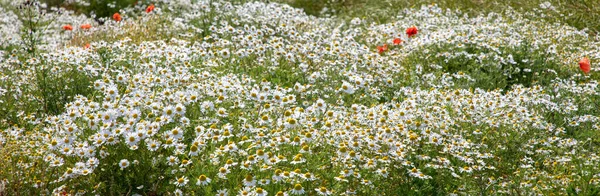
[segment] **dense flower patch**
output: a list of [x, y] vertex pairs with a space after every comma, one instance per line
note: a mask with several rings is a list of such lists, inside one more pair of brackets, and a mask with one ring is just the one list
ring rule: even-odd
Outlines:
[[[283, 4], [255, 2], [200, 1], [162, 1], [130, 7], [99, 21], [61, 9], [44, 10], [42, 5], [7, 4], [0, 8], [0, 36], [7, 41], [0, 43], [0, 101], [1, 111], [0, 154], [7, 163], [0, 167], [0, 193], [79, 195], [94, 194], [163, 195], [395, 195], [399, 193], [432, 195], [515, 194], [598, 194], [600, 185], [600, 95], [598, 67], [595, 63], [600, 57], [600, 40], [572, 27], [524, 19], [522, 14], [509, 10], [507, 15], [491, 14], [487, 16], [467, 17], [432, 6], [404, 10], [393, 23], [377, 24], [364, 19], [318, 18]], [[17, 9], [35, 14], [35, 19], [16, 13]], [[34, 24], [40, 27], [34, 32], [25, 31]]]

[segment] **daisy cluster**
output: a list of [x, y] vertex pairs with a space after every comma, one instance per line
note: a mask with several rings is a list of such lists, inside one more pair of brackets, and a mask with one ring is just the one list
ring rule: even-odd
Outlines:
[[[60, 8], [45, 13], [35, 20], [50, 21], [39, 36], [39, 52], [32, 56], [24, 55], [23, 49], [3, 50], [0, 65], [0, 104], [10, 103], [12, 109], [45, 99], [34, 91], [52, 90], [39, 85], [40, 70], [66, 83], [66, 89], [89, 93], [70, 96], [57, 115], [37, 111], [13, 111], [19, 120], [0, 119], [0, 124], [6, 127], [0, 134], [0, 152], [13, 168], [0, 173], [1, 185], [18, 183], [34, 194], [127, 194], [150, 195], [393, 195], [403, 192], [418, 194], [524, 194], [533, 195], [578, 193], [587, 194], [600, 186], [600, 164], [598, 132], [600, 128], [598, 68], [582, 75], [576, 67], [580, 58], [600, 59], [600, 40], [584, 31], [560, 24], [551, 24], [528, 19], [526, 15], [510, 10], [505, 14], [470, 17], [432, 6], [403, 10], [392, 24], [376, 24], [364, 19], [317, 18], [284, 4], [256, 2], [240, 3], [214, 0], [185, 1], [157, 1], [127, 8], [98, 24], [95, 20]], [[528, 66], [537, 59], [515, 59], [505, 51], [525, 45], [533, 52], [561, 65], [560, 70], [547, 69], [542, 75], [566, 69], [571, 75], [563, 78], [551, 74], [552, 84], [513, 84], [510, 88], [486, 90], [468, 87], [481, 81], [465, 72], [443, 72], [440, 67], [458, 57], [478, 62], [478, 69], [514, 64]], [[9, 48], [22, 44], [27, 21], [10, 9], [18, 4], [0, 7], [0, 36], [6, 40], [0, 47]], [[162, 38], [154, 40], [128, 36], [134, 31], [142, 31], [152, 24]], [[416, 55], [443, 60], [437, 64], [423, 64], [411, 60]], [[440, 52], [431, 47], [470, 48]], [[89, 81], [82, 86], [73, 76]]]

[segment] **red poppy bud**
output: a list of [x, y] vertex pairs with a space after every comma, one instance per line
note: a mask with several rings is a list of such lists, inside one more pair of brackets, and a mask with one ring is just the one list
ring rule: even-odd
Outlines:
[[149, 5], [146, 9], [146, 13], [149, 13], [153, 11], [155, 7], [152, 3], [151, 5]]
[[406, 29], [406, 34], [409, 36], [407, 37], [411, 37], [417, 34], [418, 32], [418, 31], [417, 27], [413, 26], [411, 27], [410, 27]]
[[585, 57], [579, 61], [579, 65], [581, 70], [586, 74], [588, 74], [590, 72], [591, 68], [590, 62], [588, 58], [586, 57]]
[[113, 20], [117, 21], [121, 21], [122, 19], [121, 15], [119, 13], [115, 13], [115, 15], [114, 13], [112, 17], [113, 19]]
[[393, 41], [393, 44], [396, 45], [400, 45], [402, 42], [403, 41], [399, 38], [395, 38]]
[[92, 26], [89, 24], [83, 24], [79, 27], [82, 29], [90, 29]]
[[73, 30], [73, 27], [72, 26], [67, 24], [68, 25], [64, 25], [63, 28], [62, 26], [63, 30], [69, 31]]

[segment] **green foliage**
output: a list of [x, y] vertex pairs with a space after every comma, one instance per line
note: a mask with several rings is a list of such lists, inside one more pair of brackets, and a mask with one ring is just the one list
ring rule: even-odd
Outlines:
[[317, 16], [327, 15], [338, 14], [338, 11], [342, 11], [357, 8], [362, 2], [363, 4], [362, 0], [296, 0], [288, 2], [291, 6], [303, 9], [307, 14]]
[[[449, 45], [433, 45], [412, 53], [410, 56], [405, 59], [405, 63], [418, 63], [424, 65], [424, 73], [436, 73], [439, 75], [446, 73], [452, 73], [465, 74], [472, 77], [475, 81], [462, 87], [467, 88], [480, 88], [488, 90], [500, 89], [509, 90], [514, 85], [518, 84], [527, 87], [531, 87], [535, 85], [540, 85], [546, 87], [550, 86], [555, 78], [566, 78], [574, 74], [568, 69], [564, 68], [562, 64], [553, 60], [550, 60], [545, 52], [540, 50], [533, 50], [529, 44], [525, 43], [517, 47], [501, 47], [498, 53], [485, 48], [470, 44], [466, 44], [461, 46]], [[460, 56], [447, 57], [442, 54], [451, 52], [465, 54]], [[504, 57], [506, 62], [500, 62], [495, 57]], [[438, 69], [427, 65], [439, 65], [442, 69]], [[514, 59], [511, 61], [507, 59], [510, 55]], [[486, 56], [480, 59], [476, 56], [481, 55]]]
[[[62, 0], [41, 0], [46, 3], [50, 6], [57, 6], [64, 7], [68, 9], [76, 11], [76, 12], [88, 15], [95, 14], [97, 18], [106, 17], [111, 17], [114, 13], [118, 12], [122, 9], [128, 7], [129, 7], [140, 3], [144, 1], [136, 0], [89, 0], [89, 6], [85, 6], [74, 4], [70, 4]], [[109, 4], [113, 4], [115, 6], [109, 6]]]
[[[166, 163], [166, 157], [158, 156], [161, 152], [151, 152], [145, 149], [135, 153], [123, 153], [126, 152], [133, 152], [125, 145], [121, 144], [107, 152], [109, 154], [107, 158], [112, 164], [101, 164], [97, 169], [101, 172], [96, 172], [81, 182], [84, 182], [78, 186], [84, 190], [97, 185], [96, 191], [103, 195], [129, 195], [133, 190], [151, 195], [155, 195], [158, 193], [165, 192], [164, 188], [169, 184], [169, 181], [158, 176], [166, 176], [168, 180], [175, 177], [169, 174], [168, 167]], [[123, 169], [117, 164], [123, 159], [127, 159], [130, 163], [129, 167]]]
[[[36, 81], [35, 85], [27, 86], [22, 85], [17, 87], [13, 81], [6, 81], [0, 82], [1, 87], [7, 89], [12, 89], [4, 97], [0, 105], [2, 112], [0, 112], [0, 119], [6, 120], [5, 125], [26, 123], [19, 120], [21, 115], [38, 114], [42, 114], [55, 115], [64, 112], [64, 108], [65, 104], [72, 102], [77, 95], [89, 96], [95, 91], [90, 87], [92, 83], [96, 78], [78, 70], [74, 67], [69, 71], [60, 73], [60, 74], [53, 73], [50, 68], [39, 70], [32, 79]], [[4, 74], [15, 77], [21, 75], [8, 70], [4, 70]]]
[[[0, 127], [6, 127], [13, 124], [26, 124], [20, 116], [26, 116], [38, 114], [45, 115], [55, 115], [63, 112], [65, 104], [73, 101], [76, 95], [81, 95], [86, 96], [92, 93], [90, 86], [94, 77], [82, 71], [82, 65], [51, 63], [46, 61], [41, 58], [40, 53], [44, 52], [39, 46], [45, 44], [42, 38], [45, 34], [46, 28], [54, 22], [53, 19], [41, 19], [42, 12], [34, 5], [24, 5], [16, 8], [18, 12], [23, 26], [20, 30], [22, 32], [20, 39], [23, 44], [18, 46], [9, 46], [4, 49], [8, 51], [6, 57], [18, 60], [16, 63], [12, 63], [5, 67], [0, 68], [1, 76], [10, 79], [0, 81], [0, 87], [6, 89], [10, 89], [0, 102]], [[23, 84], [23, 81], [34, 81], [34, 82]]]

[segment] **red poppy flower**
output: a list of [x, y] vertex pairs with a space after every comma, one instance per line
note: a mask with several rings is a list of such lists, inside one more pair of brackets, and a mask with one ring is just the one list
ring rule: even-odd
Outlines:
[[88, 43], [84, 45], [85, 50], [86, 49], [90, 48], [91, 45]]
[[377, 46], [378, 53], [382, 54], [383, 52], [387, 51], [388, 47], [387, 49], [387, 44], [382, 45], [384, 46]]
[[112, 18], [116, 21], [121, 21], [122, 19], [121, 15], [118, 13], [114, 13], [116, 14], [113, 14]]
[[68, 25], [65, 25], [61, 28], [64, 30], [69, 31], [73, 30], [73, 27], [71, 25], [67, 24]]
[[413, 26], [411, 27], [410, 27], [406, 29], [406, 34], [409, 36], [407, 37], [411, 37], [417, 34], [418, 32], [418, 31], [417, 27]]
[[402, 42], [403, 41], [399, 38], [395, 38], [394, 40], [393, 38], [393, 44], [396, 45], [400, 45]]
[[149, 13], [153, 11], [155, 7], [152, 3], [151, 5], [149, 5], [146, 9], [146, 13]]
[[90, 29], [92, 27], [91, 24], [83, 24], [79, 27], [82, 29]]
[[591, 68], [589, 59], [586, 57], [585, 57], [579, 61], [579, 66], [582, 71], [586, 74], [588, 74], [590, 72]]

